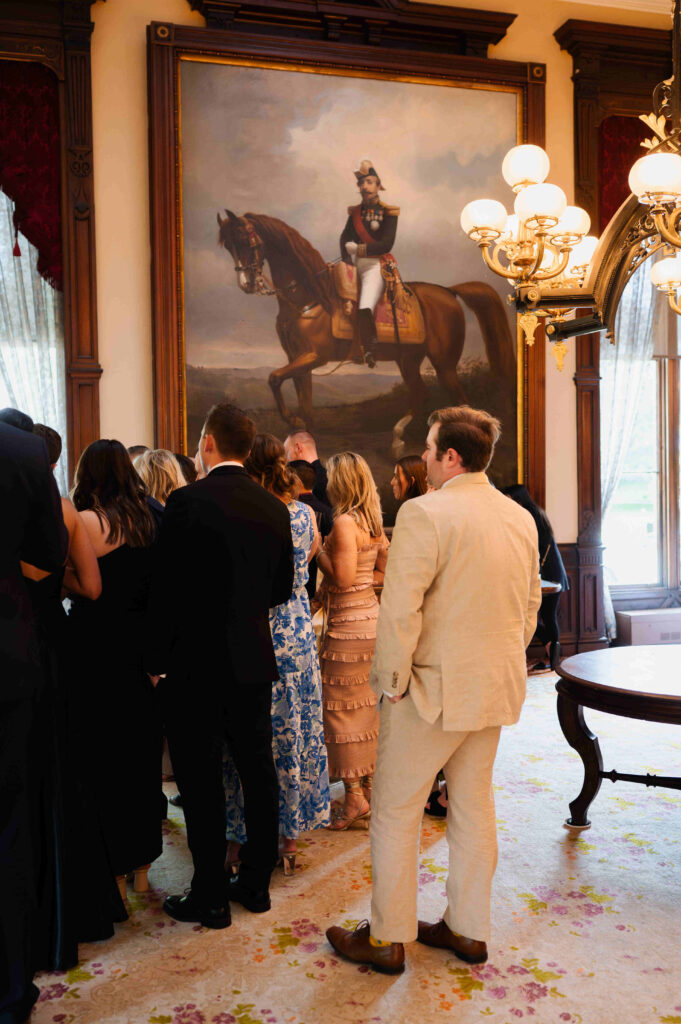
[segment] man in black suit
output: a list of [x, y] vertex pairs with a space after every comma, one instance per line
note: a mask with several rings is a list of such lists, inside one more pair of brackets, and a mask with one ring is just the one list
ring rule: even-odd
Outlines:
[[[152, 680], [167, 675], [160, 683], [171, 759], [182, 798], [194, 871], [189, 894], [168, 897], [163, 906], [168, 914], [179, 921], [198, 921], [206, 927], [223, 928], [230, 924], [229, 900], [240, 902], [254, 913], [269, 910], [269, 878], [278, 858], [278, 786], [272, 753], [271, 703], [272, 683], [278, 676], [269, 624], [269, 609], [290, 599], [293, 581], [293, 547], [287, 506], [250, 479], [243, 467], [255, 434], [254, 423], [237, 407], [222, 403], [209, 410], [198, 448], [205, 478], [172, 493], [165, 508], [152, 587], [147, 668]], [[248, 840], [240, 852], [240, 875], [227, 886], [224, 867], [226, 854], [226, 814], [222, 775], [222, 747], [226, 737], [241, 780]]]
[[29, 597], [21, 571], [21, 559], [48, 572], [57, 572], [65, 560], [68, 542], [59, 497], [43, 439], [0, 420], [0, 1023], [11, 1024], [27, 1020], [39, 990], [33, 985], [32, 926], [35, 899], [30, 827], [32, 795], [29, 784], [29, 765], [33, 704], [42, 684], [39, 652]]

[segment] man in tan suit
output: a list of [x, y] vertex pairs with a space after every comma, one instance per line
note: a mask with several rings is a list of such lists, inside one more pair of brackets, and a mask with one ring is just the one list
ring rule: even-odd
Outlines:
[[[404, 970], [404, 943], [415, 940], [451, 951], [470, 964], [486, 961], [490, 926], [491, 885], [497, 859], [492, 774], [501, 727], [518, 721], [526, 690], [525, 650], [533, 634], [541, 598], [536, 527], [529, 513], [491, 486], [485, 472], [500, 434], [500, 423], [485, 412], [464, 406], [439, 410], [430, 415], [425, 460], [433, 492], [403, 503], [393, 533], [379, 617], [371, 684], [382, 698], [378, 758], [372, 797], [371, 845], [373, 878], [371, 920], [350, 931], [334, 926], [327, 931], [328, 940], [341, 955], [389, 974]], [[417, 921], [417, 876], [421, 818], [434, 776], [443, 765], [448, 787], [447, 837], [450, 855], [445, 918], [433, 925]]]

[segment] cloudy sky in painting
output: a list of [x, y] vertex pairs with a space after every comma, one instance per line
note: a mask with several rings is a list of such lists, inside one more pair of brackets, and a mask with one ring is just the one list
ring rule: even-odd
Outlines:
[[[249, 211], [276, 216], [295, 227], [330, 261], [339, 255], [338, 239], [347, 218], [347, 206], [358, 201], [353, 172], [364, 158], [372, 159], [386, 189], [381, 198], [402, 208], [394, 252], [405, 280], [420, 280], [449, 285], [473, 279], [487, 280], [505, 296], [506, 284], [484, 268], [476, 247], [463, 234], [458, 223], [462, 207], [472, 198], [490, 196], [511, 206], [513, 197], [499, 173], [503, 156], [516, 141], [516, 94], [489, 91], [183, 61], [181, 66], [184, 263], [187, 361], [193, 365], [241, 367], [282, 365], [283, 356], [274, 328], [276, 299], [245, 295], [237, 287], [230, 255], [217, 247], [217, 211], [227, 207], [239, 214]], [[481, 340], [471, 318], [464, 356], [481, 356]]]

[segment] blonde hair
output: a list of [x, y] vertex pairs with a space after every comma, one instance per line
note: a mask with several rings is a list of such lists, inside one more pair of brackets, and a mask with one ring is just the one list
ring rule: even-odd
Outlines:
[[343, 452], [330, 457], [327, 462], [328, 483], [327, 491], [334, 507], [335, 518], [346, 513], [355, 521], [360, 528], [365, 530], [373, 537], [380, 537], [383, 532], [383, 526], [380, 499], [372, 473], [365, 459], [354, 452]]
[[150, 495], [164, 505], [173, 490], [187, 485], [183, 475], [179, 464], [175, 457], [170, 451], [162, 449], [145, 451], [135, 458], [133, 464], [138, 474], [146, 486]]

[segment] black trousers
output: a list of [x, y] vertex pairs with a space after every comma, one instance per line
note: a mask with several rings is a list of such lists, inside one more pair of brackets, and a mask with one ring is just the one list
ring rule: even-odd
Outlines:
[[557, 617], [560, 594], [552, 594], [546, 596], [542, 599], [539, 611], [539, 620], [535, 635], [544, 643], [557, 642], [559, 639], [559, 630]]
[[0, 1019], [0, 1024], [26, 1021], [39, 990], [32, 983], [34, 968], [34, 933], [36, 901], [34, 864], [32, 845], [32, 794], [29, 762], [33, 724], [34, 699], [0, 702]]
[[242, 784], [247, 842], [240, 851], [240, 880], [251, 889], [266, 890], [278, 857], [278, 783], [273, 759], [271, 713], [272, 686], [223, 684], [221, 693], [207, 692], [204, 681], [177, 674], [160, 683], [169, 749], [185, 815], [188, 842], [193, 861], [192, 894], [200, 901], [212, 906], [220, 905], [225, 901], [227, 881], [224, 868], [226, 855], [226, 812], [222, 773], [223, 744], [227, 742]]

